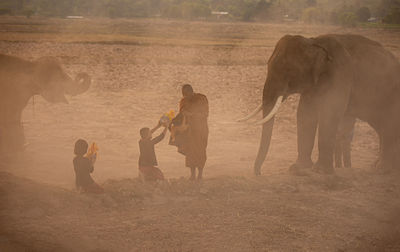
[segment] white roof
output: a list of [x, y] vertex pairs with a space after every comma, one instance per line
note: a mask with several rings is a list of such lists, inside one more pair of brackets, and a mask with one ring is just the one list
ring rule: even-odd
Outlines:
[[82, 16], [66, 16], [67, 19], [81, 19], [84, 17]]
[[225, 15], [230, 14], [228, 12], [224, 12], [212, 11], [212, 14], [217, 15]]

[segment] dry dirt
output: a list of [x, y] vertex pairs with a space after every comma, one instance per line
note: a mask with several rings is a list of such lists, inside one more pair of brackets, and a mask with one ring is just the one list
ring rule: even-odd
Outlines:
[[[69, 98], [69, 105], [48, 103], [38, 96], [31, 100], [24, 112], [23, 119], [28, 146], [25, 152], [0, 164], [0, 251], [298, 251], [400, 251], [400, 187], [398, 174], [377, 174], [372, 167], [378, 152], [377, 136], [364, 122], [357, 122], [353, 148], [353, 166], [351, 170], [337, 169], [337, 176], [321, 176], [311, 172], [305, 176], [288, 175], [287, 168], [296, 159], [296, 109], [298, 97], [289, 97], [277, 115], [270, 152], [262, 170], [263, 177], [252, 177], [252, 168], [259, 142], [261, 127], [234, 122], [258, 105], [266, 75], [266, 63], [278, 39], [285, 34], [317, 35], [325, 33], [358, 33], [377, 40], [400, 58], [400, 32], [395, 30], [361, 29], [346, 29], [328, 26], [308, 26], [300, 24], [215, 23], [159, 20], [54, 20], [15, 18], [0, 18], [0, 52], [31, 59], [43, 56], [55, 56], [62, 62], [67, 73], [87, 72], [93, 77], [93, 85], [86, 94]], [[207, 95], [210, 105], [208, 159], [203, 183], [192, 183], [187, 180], [189, 173], [180, 154], [164, 140], [156, 148], [159, 164], [168, 181], [156, 184], [143, 184], [137, 178], [139, 128], [153, 126], [164, 112], [175, 109], [180, 98], [180, 85], [190, 82], [196, 91]], [[96, 142], [100, 149], [93, 177], [107, 190], [104, 195], [84, 195], [74, 192], [73, 145], [78, 138]]]

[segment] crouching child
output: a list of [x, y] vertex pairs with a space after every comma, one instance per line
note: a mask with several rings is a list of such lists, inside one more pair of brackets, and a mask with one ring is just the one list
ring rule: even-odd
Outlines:
[[75, 143], [74, 154], [76, 155], [73, 161], [74, 168], [76, 179], [76, 187], [79, 192], [86, 193], [95, 193], [99, 194], [104, 192], [103, 188], [96, 183], [95, 183], [90, 174], [94, 172], [94, 164], [96, 160], [96, 155], [86, 156], [85, 155], [88, 151], [88, 144], [84, 139], [80, 139]]

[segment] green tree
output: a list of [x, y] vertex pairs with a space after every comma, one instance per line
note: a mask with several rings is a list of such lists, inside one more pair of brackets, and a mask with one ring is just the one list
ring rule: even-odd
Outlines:
[[0, 15], [9, 15], [13, 14], [13, 11], [10, 9], [4, 8], [0, 8]]
[[394, 8], [392, 9], [391, 9], [390, 13], [385, 16], [382, 21], [385, 23], [396, 24], [400, 24], [400, 8]]
[[343, 12], [339, 17], [339, 21], [341, 25], [345, 26], [352, 27], [356, 26], [357, 22], [357, 15], [355, 13], [351, 12]]
[[270, 1], [262, 0], [260, 0], [256, 5], [254, 10], [252, 14], [254, 19], [261, 20], [267, 20], [271, 19], [270, 14], [270, 8], [272, 4]]
[[309, 7], [304, 10], [302, 16], [302, 20], [307, 23], [320, 23], [324, 22], [324, 16], [322, 10], [316, 7]]
[[386, 17], [384, 16], [390, 15], [393, 9], [400, 8], [400, 0], [381, 0], [381, 1], [376, 11], [377, 16], [382, 17]]
[[165, 5], [162, 11], [162, 15], [163, 17], [172, 18], [181, 18], [182, 16], [182, 11], [180, 6], [176, 4]]
[[73, 0], [39, 0], [36, 5], [37, 5], [37, 9], [39, 13], [40, 14], [45, 16], [58, 17], [65, 17], [65, 16], [73, 14], [73, 4], [74, 4]]
[[150, 13], [150, 2], [146, 0], [139, 0], [141, 1], [136, 1], [132, 2], [130, 8], [129, 7], [130, 14], [129, 12], [128, 16], [133, 17], [148, 17]]
[[359, 8], [356, 13], [357, 17], [358, 17], [358, 21], [363, 22], [367, 22], [370, 17], [371, 17], [371, 13], [369, 8], [364, 6], [364, 7]]
[[306, 6], [309, 7], [316, 6], [317, 5], [317, 1], [315, 0], [307, 0], [306, 2]]
[[25, 8], [22, 10], [22, 14], [28, 18], [30, 18], [35, 12], [35, 10], [31, 8]]
[[203, 17], [207, 17], [211, 15], [211, 11], [209, 7], [207, 5], [199, 3], [193, 2], [183, 2], [181, 6], [182, 16], [184, 18], [189, 19]]

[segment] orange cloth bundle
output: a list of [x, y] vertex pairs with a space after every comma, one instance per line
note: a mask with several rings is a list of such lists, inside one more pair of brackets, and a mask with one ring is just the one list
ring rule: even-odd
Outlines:
[[99, 149], [96, 143], [94, 142], [89, 146], [88, 151], [85, 156], [88, 158], [94, 163], [97, 157], [97, 153]]

